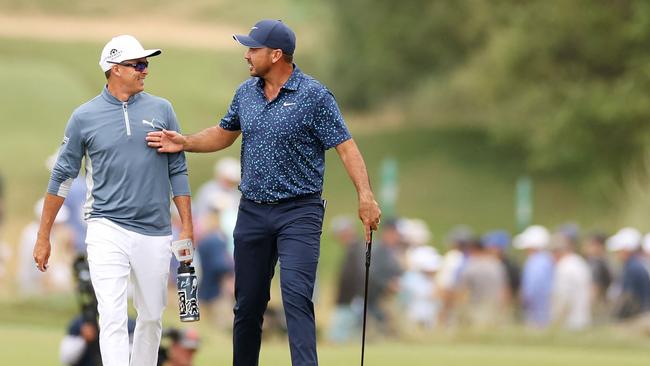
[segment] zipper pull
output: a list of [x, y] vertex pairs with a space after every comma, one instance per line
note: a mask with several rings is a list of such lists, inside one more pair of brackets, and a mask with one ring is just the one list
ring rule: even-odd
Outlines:
[[123, 102], [123, 109], [124, 119], [126, 130], [127, 136], [131, 136], [130, 122], [129, 119], [127, 107], [127, 102]]

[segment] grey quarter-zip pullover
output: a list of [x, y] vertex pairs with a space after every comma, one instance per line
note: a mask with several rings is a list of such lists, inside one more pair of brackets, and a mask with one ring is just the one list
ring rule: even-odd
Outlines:
[[146, 145], [145, 137], [148, 132], [165, 129], [180, 132], [179, 124], [170, 102], [162, 98], [143, 92], [133, 95], [125, 103], [114, 97], [105, 86], [101, 94], [76, 109], [69, 120], [48, 187], [48, 192], [65, 198], [74, 178], [78, 176], [83, 158], [85, 160], [86, 182], [88, 190], [84, 211], [85, 219], [106, 218], [124, 228], [144, 235], [161, 236], [171, 234], [170, 213], [170, 192], [175, 196], [190, 196], [185, 153], [161, 154]]

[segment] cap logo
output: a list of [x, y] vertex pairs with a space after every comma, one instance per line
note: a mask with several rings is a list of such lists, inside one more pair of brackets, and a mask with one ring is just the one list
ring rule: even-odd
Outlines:
[[254, 26], [250, 29], [253, 30], [258, 29], [258, 27]]
[[115, 49], [111, 49], [107, 58], [108, 59], [114, 59], [120, 56], [122, 52], [121, 50]]

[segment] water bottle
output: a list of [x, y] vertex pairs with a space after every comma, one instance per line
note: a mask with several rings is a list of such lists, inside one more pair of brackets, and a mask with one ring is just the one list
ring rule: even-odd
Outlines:
[[191, 322], [200, 320], [198, 298], [198, 281], [194, 267], [181, 261], [177, 271], [177, 288], [179, 300], [179, 314], [181, 322]]

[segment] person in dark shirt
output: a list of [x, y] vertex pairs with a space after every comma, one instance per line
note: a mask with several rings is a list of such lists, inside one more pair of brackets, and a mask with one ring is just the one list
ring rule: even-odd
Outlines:
[[505, 268], [508, 282], [508, 286], [509, 292], [507, 300], [511, 303], [514, 299], [518, 298], [518, 294], [520, 283], [521, 269], [515, 260], [508, 256], [507, 251], [511, 241], [510, 234], [504, 230], [495, 230], [485, 234], [481, 238], [481, 242], [487, 251], [491, 252], [500, 259]]
[[168, 328], [163, 333], [163, 342], [159, 350], [158, 366], [193, 366], [194, 357], [200, 346], [201, 340], [197, 330], [190, 328], [184, 329]]
[[394, 326], [385, 308], [386, 304], [399, 290], [399, 279], [404, 270], [400, 258], [401, 237], [397, 228], [397, 222], [393, 219], [389, 219], [383, 226], [380, 240], [377, 244], [372, 253], [372, 262], [370, 267], [368, 289], [368, 314], [377, 321], [379, 329], [384, 335], [394, 335], [395, 331]]
[[593, 294], [593, 316], [595, 322], [602, 322], [607, 319], [609, 311], [608, 307], [607, 292], [612, 282], [612, 273], [607, 258], [607, 252], [605, 243], [607, 238], [606, 234], [598, 233], [592, 233], [586, 237], [582, 245], [582, 251], [588, 263], [591, 270]]
[[[102, 366], [99, 342], [99, 330], [96, 322], [88, 321], [83, 315], [79, 315], [72, 319], [68, 327], [67, 333], [61, 342], [60, 347], [60, 359], [61, 363], [67, 366]], [[135, 328], [135, 320], [129, 317], [127, 326], [129, 337], [132, 343], [133, 335]]]
[[607, 240], [607, 247], [609, 251], [614, 252], [619, 259], [623, 264], [623, 268], [621, 288], [621, 293], [614, 307], [614, 314], [615, 318], [622, 320], [633, 318], [650, 310], [650, 272], [647, 267], [640, 251], [641, 235], [639, 231], [633, 228], [624, 228]]
[[200, 290], [198, 294], [201, 301], [206, 305], [215, 301], [222, 294], [222, 285], [224, 280], [227, 276], [232, 275], [233, 269], [233, 264], [232, 257], [227, 248], [227, 240], [224, 233], [220, 228], [218, 216], [220, 214], [216, 208], [211, 208], [209, 213], [206, 216], [206, 234], [197, 244], [197, 248], [199, 263], [201, 270], [201, 277], [199, 286]]
[[335, 342], [346, 342], [360, 326], [359, 320], [360, 316], [359, 311], [364, 289], [364, 244], [359, 238], [352, 220], [346, 217], [338, 217], [333, 220], [332, 231], [335, 238], [342, 246], [344, 251], [343, 260], [340, 267], [337, 287], [336, 306], [331, 322], [328, 338]]

